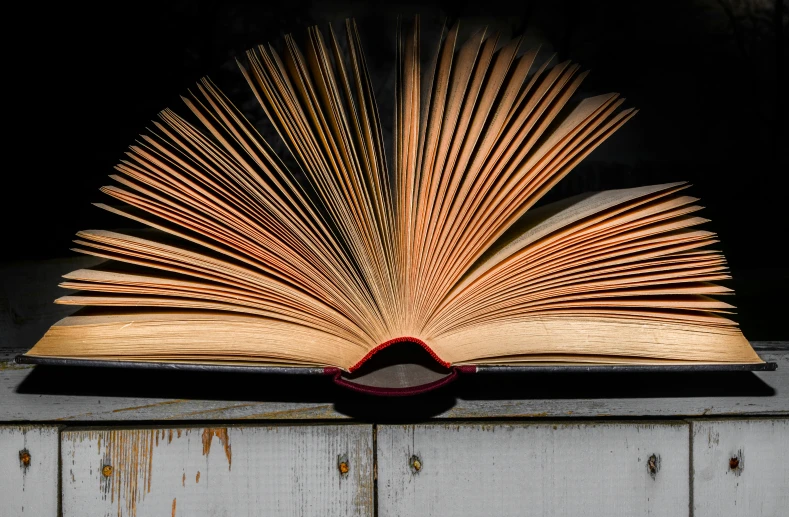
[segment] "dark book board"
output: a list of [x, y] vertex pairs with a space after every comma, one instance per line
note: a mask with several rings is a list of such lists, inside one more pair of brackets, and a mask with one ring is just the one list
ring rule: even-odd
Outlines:
[[414, 395], [440, 388], [452, 382], [460, 375], [474, 374], [501, 375], [521, 375], [554, 373], [558, 374], [637, 373], [682, 373], [687, 374], [717, 372], [738, 372], [773, 371], [777, 369], [776, 362], [752, 363], [665, 365], [601, 365], [597, 364], [537, 365], [468, 365], [446, 368], [420, 360], [410, 360], [404, 363], [384, 363], [372, 364], [351, 374], [334, 367], [290, 367], [227, 365], [175, 362], [157, 362], [48, 358], [20, 355], [15, 358], [16, 363], [53, 366], [91, 367], [231, 373], [289, 375], [329, 375], [337, 385], [363, 393], [385, 396], [401, 396]]

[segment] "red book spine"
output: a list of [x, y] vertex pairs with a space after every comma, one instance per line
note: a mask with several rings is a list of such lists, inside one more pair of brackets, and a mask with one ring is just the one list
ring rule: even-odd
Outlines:
[[441, 359], [425, 342], [420, 339], [412, 337], [399, 337], [397, 338], [391, 339], [377, 346], [366, 354], [359, 362], [352, 366], [349, 370], [351, 372], [355, 371], [374, 355], [378, 352], [396, 343], [410, 342], [418, 344], [427, 351], [436, 362], [447, 368], [451, 366], [449, 363]]
[[324, 368], [324, 374], [331, 375], [335, 383], [346, 388], [362, 393], [381, 396], [409, 396], [427, 392], [440, 388], [454, 381], [460, 373], [475, 373], [477, 367], [473, 365], [454, 366], [440, 358], [424, 341], [413, 337], [398, 337], [382, 343], [371, 350], [357, 363], [348, 369], [350, 373], [357, 370], [376, 353], [394, 344], [407, 342], [416, 343], [426, 350], [435, 361], [446, 368], [451, 368], [450, 372], [444, 377], [435, 381], [421, 385], [408, 387], [375, 387], [357, 383], [343, 377], [343, 370], [335, 367], [328, 367]]

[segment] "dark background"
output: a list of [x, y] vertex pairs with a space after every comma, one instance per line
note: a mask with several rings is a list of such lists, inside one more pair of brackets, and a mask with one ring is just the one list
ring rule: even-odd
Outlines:
[[580, 63], [592, 72], [583, 87], [585, 94], [619, 91], [642, 112], [589, 157], [550, 194], [555, 198], [590, 190], [686, 180], [694, 183], [690, 194], [700, 197], [712, 222], [706, 228], [717, 232], [730, 264], [741, 326], [749, 339], [788, 339], [786, 320], [789, 291], [789, 264], [784, 244], [787, 237], [789, 154], [787, 147], [787, 5], [773, 0], [702, 0], [565, 2], [431, 2], [382, 6], [362, 3], [286, 1], [248, 4], [209, 1], [141, 3], [120, 1], [98, 7], [69, 4], [44, 8], [34, 3], [4, 23], [16, 34], [6, 50], [5, 102], [17, 120], [5, 129], [13, 135], [5, 153], [1, 200], [5, 230], [2, 260], [7, 264], [70, 256], [70, 239], [80, 229], [118, 227], [127, 224], [89, 204], [105, 200], [98, 191], [123, 153], [158, 111], [168, 106], [183, 112], [178, 96], [207, 73], [243, 108], [259, 116], [232, 59], [256, 44], [271, 42], [279, 48], [286, 32], [301, 38], [310, 24], [338, 26], [349, 15], [359, 23], [381, 110], [389, 115], [393, 99], [394, 16], [421, 13], [424, 33], [436, 32], [446, 18], [468, 24], [488, 24], [509, 36], [524, 33], [528, 44]]

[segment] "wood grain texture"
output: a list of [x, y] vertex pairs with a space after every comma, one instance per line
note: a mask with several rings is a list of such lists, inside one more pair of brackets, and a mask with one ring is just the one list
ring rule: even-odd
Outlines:
[[56, 516], [58, 511], [58, 428], [53, 426], [38, 427], [22, 426], [0, 426], [0, 517], [11, 517], [24, 516], [39, 517]]
[[694, 517], [784, 517], [789, 516], [789, 418], [749, 419], [692, 421], [692, 456]]
[[[663, 423], [506, 424], [496, 425], [485, 424], [380, 426], [377, 433], [378, 483], [379, 513], [381, 517], [406, 515], [435, 516], [516, 516], [637, 516], [642, 515], [675, 517], [689, 514], [689, 445], [688, 424], [681, 422]], [[652, 454], [654, 469], [650, 472], [649, 463]]]
[[[331, 515], [373, 516], [373, 470], [372, 427], [368, 425], [329, 425], [321, 426], [79, 430], [63, 432], [62, 437], [62, 501], [64, 517], [102, 516], [137, 517], [152, 515], [184, 516]], [[346, 473], [341, 472], [340, 460], [345, 461], [348, 469]]]

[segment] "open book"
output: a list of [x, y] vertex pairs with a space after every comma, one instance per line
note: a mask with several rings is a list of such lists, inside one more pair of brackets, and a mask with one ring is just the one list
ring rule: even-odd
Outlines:
[[731, 291], [714, 283], [728, 278], [724, 256], [709, 248], [716, 235], [700, 228], [699, 205], [676, 183], [586, 194], [535, 208], [535, 203], [585, 157], [635, 114], [615, 92], [576, 101], [574, 95], [585, 76], [572, 62], [554, 64], [521, 47], [521, 38], [507, 42], [482, 29], [460, 41], [458, 25], [444, 30], [437, 49], [421, 49], [418, 19], [398, 26], [393, 143], [386, 142], [357, 27], [348, 20], [341, 35], [312, 28], [301, 47], [289, 36], [282, 51], [266, 45], [250, 50], [238, 67], [291, 157], [279, 157], [240, 110], [207, 78], [184, 100], [185, 115], [165, 110], [116, 167], [115, 184], [102, 189], [114, 202], [98, 206], [151, 228], [123, 233], [91, 230], [78, 233], [76, 251], [108, 259], [102, 266], [70, 272], [61, 286], [79, 291], [56, 302], [86, 307], [52, 326], [26, 357], [333, 368], [351, 373], [382, 348], [404, 341], [420, 344], [444, 366], [498, 364], [718, 364], [762, 362], [728, 315], [734, 307], [716, 298]]

